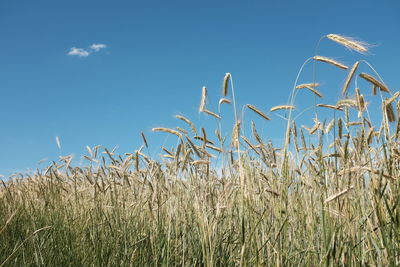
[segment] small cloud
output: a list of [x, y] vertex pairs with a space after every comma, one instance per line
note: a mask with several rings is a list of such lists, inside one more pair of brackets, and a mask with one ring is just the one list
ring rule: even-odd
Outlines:
[[81, 57], [88, 57], [90, 54], [90, 52], [89, 52], [84, 49], [80, 48], [72, 47], [68, 53], [68, 55], [72, 56], [76, 56], [74, 55]]
[[106, 48], [108, 46], [105, 44], [93, 44], [89, 47], [96, 52], [97, 52], [102, 49]]

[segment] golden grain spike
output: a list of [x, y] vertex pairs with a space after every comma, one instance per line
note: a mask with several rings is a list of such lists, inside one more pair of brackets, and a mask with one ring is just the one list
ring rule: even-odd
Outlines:
[[345, 98], [347, 99], [342, 99], [337, 102], [336, 106], [340, 108], [345, 106], [348, 107], [357, 107], [357, 101], [353, 99]]
[[350, 187], [344, 190], [329, 197], [325, 200], [325, 203], [328, 203], [342, 196], [347, 193], [347, 192], [353, 188], [354, 188], [354, 186], [350, 186]]
[[337, 110], [342, 111], [342, 109], [340, 107], [332, 105], [326, 104], [317, 104], [317, 107], [321, 107], [333, 109]]
[[231, 145], [236, 148], [240, 147], [239, 146], [239, 138], [240, 132], [241, 122], [238, 120], [235, 124], [233, 128], [232, 133]]
[[359, 61], [355, 62], [350, 71], [347, 77], [342, 90], [342, 95], [345, 95], [346, 92], [353, 77], [359, 65]]
[[348, 122], [347, 125], [348, 127], [353, 126], [357, 126], [362, 125], [362, 122], [360, 121], [351, 121], [353, 122]]
[[340, 68], [343, 69], [347, 70], [348, 68], [349, 67], [345, 65], [337, 61], [336, 61], [333, 59], [321, 56], [314, 56], [313, 58], [314, 60], [322, 62], [327, 63]]
[[377, 90], [377, 86], [376, 85], [372, 85], [372, 92], [374, 96], [375, 96], [377, 92], [376, 88]]
[[196, 161], [192, 161], [191, 164], [194, 165], [208, 165], [210, 162], [207, 160], [194, 160]]
[[206, 148], [207, 147], [221, 153], [223, 152], [222, 149], [219, 148], [215, 146], [208, 144], [206, 144]]
[[397, 92], [393, 94], [393, 96], [389, 99], [388, 100], [388, 101], [386, 102], [391, 104], [393, 101], [394, 103], [394, 101], [398, 96], [399, 98], [400, 92], [400, 91], [397, 91]]
[[229, 81], [231, 77], [231, 74], [230, 73], [226, 73], [223, 80], [223, 96], [227, 96], [228, 92], [228, 87]]
[[259, 153], [256, 148], [245, 136], [241, 136], [241, 137], [254, 152], [259, 155]]
[[395, 120], [395, 115], [394, 110], [392, 104], [393, 103], [389, 103], [388, 100], [385, 100], [384, 106], [385, 104], [385, 109], [387, 116], [389, 122], [394, 122]]
[[221, 119], [221, 117], [215, 113], [206, 109], [205, 109], [201, 112], [203, 112], [214, 117], [218, 119]]
[[173, 155], [173, 153], [164, 147], [162, 147], [162, 150], [166, 152], [167, 154], [172, 155]]
[[206, 87], [204, 86], [203, 85], [202, 92], [200, 105], [199, 107], [199, 111], [202, 112], [204, 111], [206, 103], [207, 91]]
[[175, 115], [176, 118], [181, 120], [188, 124], [195, 135], [196, 133], [197, 135], [197, 130], [195, 126], [190, 120], [183, 116], [179, 115]]
[[206, 143], [214, 145], [214, 141], [213, 143], [212, 141], [207, 139], [205, 140], [204, 137], [200, 136], [194, 136], [193, 139], [199, 140], [204, 142], [205, 141]]
[[365, 54], [367, 51], [368, 53], [368, 44], [365, 43], [361, 41], [354, 40], [354, 39], [350, 37], [346, 37], [338, 34], [328, 34], [326, 37], [331, 40], [339, 44], [340, 44], [349, 49], [354, 50], [360, 53]]
[[206, 147], [207, 141], [207, 137], [205, 129], [203, 127], [201, 128], [203, 135], [203, 144], [202, 148], [204, 149]]
[[173, 134], [181, 138], [182, 138], [182, 137], [181, 133], [175, 130], [168, 128], [161, 127], [157, 127], [152, 129], [153, 132], [164, 132], [168, 133]]
[[295, 106], [289, 105], [280, 105], [278, 106], [273, 107], [270, 109], [270, 113], [271, 112], [284, 109], [286, 110], [289, 109], [295, 109]]
[[325, 134], [328, 134], [331, 130], [333, 127], [335, 123], [335, 119], [332, 119], [328, 124], [326, 127], [325, 132]]
[[186, 136], [186, 138], [189, 144], [192, 148], [196, 155], [200, 158], [201, 158], [201, 155], [198, 149], [194, 143]]
[[320, 126], [320, 122], [316, 122], [313, 128], [312, 127], [309, 131], [310, 134], [314, 134], [318, 129]]
[[297, 138], [298, 134], [297, 131], [297, 127], [295, 122], [293, 119], [292, 128], [294, 137]]
[[189, 132], [179, 127], [176, 127], [177, 130], [185, 134], [189, 134], [187, 133]]
[[229, 99], [225, 98], [221, 98], [219, 101], [219, 105], [226, 103], [226, 104], [230, 104], [231, 102]]
[[145, 136], [144, 132], [141, 132], [141, 135], [143, 140], [146, 147], [147, 149], [148, 147], [148, 145], [147, 140]]
[[305, 87], [308, 89], [316, 95], [321, 98], [324, 96], [318, 91], [312, 87]]
[[377, 87], [379, 87], [381, 91], [383, 91], [389, 93], [390, 93], [390, 91], [386, 85], [381, 82], [377, 80], [373, 77], [372, 76], [365, 73], [360, 73], [359, 76], [368, 81]]
[[343, 134], [343, 125], [342, 120], [340, 117], [337, 122], [338, 126], [338, 134], [340, 139], [342, 138]]
[[301, 89], [310, 87], [314, 87], [312, 88], [317, 87], [321, 85], [318, 83], [305, 83], [303, 84], [298, 85], [294, 88], [299, 89]]
[[251, 110], [256, 113], [262, 117], [267, 120], [270, 120], [270, 118], [261, 111], [256, 108], [255, 106], [249, 104], [245, 105]]

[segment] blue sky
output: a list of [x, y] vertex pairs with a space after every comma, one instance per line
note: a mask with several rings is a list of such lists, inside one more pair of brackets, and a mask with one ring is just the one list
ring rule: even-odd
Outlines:
[[[183, 126], [172, 115], [181, 114], [214, 131], [215, 121], [197, 112], [202, 86], [207, 86], [209, 93], [209, 108], [215, 111], [221, 92], [221, 81], [226, 72], [232, 73], [235, 85], [238, 107], [250, 103], [266, 111], [272, 106], [286, 103], [298, 71], [305, 59], [314, 55], [317, 42], [324, 34], [337, 33], [356, 37], [375, 45], [367, 56], [348, 51], [325, 38], [321, 43], [318, 54], [335, 58], [349, 65], [361, 58], [368, 60], [382, 76], [389, 87], [396, 92], [400, 86], [398, 63], [400, 59], [400, 4], [396, 1], [207, 1], [35, 1], [5, 0], [0, 2], [0, 102], [0, 174], [7, 176], [12, 173], [40, 167], [37, 163], [40, 159], [57, 160], [59, 155], [75, 154], [78, 162], [86, 146], [103, 145], [110, 148], [119, 145], [119, 153], [132, 152], [141, 145], [140, 132], [144, 132], [149, 140], [152, 155], [157, 155], [159, 146], [175, 140], [171, 137], [151, 132], [151, 127], [162, 126], [168, 127]], [[347, 73], [318, 63], [317, 80], [327, 87], [322, 89], [328, 101], [336, 101]], [[264, 137], [279, 140], [283, 131], [278, 125], [254, 118]], [[307, 95], [298, 95], [299, 106], [309, 107], [313, 101]], [[230, 126], [232, 115], [232, 108], [223, 108], [224, 125]], [[307, 66], [300, 82], [311, 82], [312, 68]], [[56, 146], [55, 137], [60, 137], [61, 150]], [[96, 50], [89, 47], [94, 44], [105, 44]], [[312, 124], [311, 119], [305, 116], [304, 124]], [[72, 48], [82, 48], [74, 53], [68, 55]], [[85, 50], [89, 56], [75, 55]], [[273, 114], [273, 120], [282, 120]]]

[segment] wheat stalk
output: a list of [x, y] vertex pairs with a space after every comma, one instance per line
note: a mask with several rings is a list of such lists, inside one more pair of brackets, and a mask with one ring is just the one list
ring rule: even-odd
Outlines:
[[213, 112], [206, 109], [205, 109], [201, 112], [203, 112], [214, 117], [218, 119], [221, 119], [221, 117], [217, 114]]
[[314, 56], [313, 58], [314, 60], [322, 62], [327, 63], [340, 68], [343, 69], [347, 70], [348, 68], [349, 67], [339, 62], [327, 57], [319, 56]]
[[267, 120], [270, 120], [270, 118], [261, 111], [254, 106], [249, 104], [245, 105], [251, 110], [256, 113], [262, 117]]
[[321, 85], [318, 83], [305, 83], [303, 84], [298, 85], [294, 88], [299, 89], [301, 89], [310, 87], [314, 87], [312, 88], [317, 87]]
[[342, 109], [340, 107], [332, 105], [326, 104], [318, 104], [315, 106], [320, 107], [321, 107], [333, 109], [337, 110], [342, 111]]
[[360, 73], [359, 76], [368, 81], [377, 87], [379, 87], [381, 91], [383, 91], [389, 93], [390, 93], [390, 91], [386, 85], [381, 82], [377, 80], [373, 77], [372, 76], [365, 73]]
[[295, 109], [295, 106], [289, 105], [279, 105], [274, 107], [273, 106], [270, 110], [270, 112], [271, 112], [284, 109], [285, 110], [291, 109]]
[[182, 138], [182, 134], [179, 132], [175, 130], [168, 128], [160, 127], [156, 127], [151, 130], [154, 132], [164, 132], [168, 133], [173, 134], [181, 138]]
[[204, 86], [203, 85], [201, 99], [199, 109], [200, 112], [203, 112], [205, 108], [206, 103], [207, 91], [206, 87]]
[[327, 38], [337, 43], [342, 45], [347, 48], [361, 53], [364, 54], [367, 52], [368, 52], [368, 44], [364, 42], [355, 40], [354, 39], [350, 37], [346, 37], [338, 34], [329, 34], [325, 36], [327, 37]]
[[223, 93], [222, 91], [223, 96], [227, 96], [228, 92], [228, 86], [230, 77], [231, 79], [231, 75], [230, 73], [226, 73], [223, 80]]
[[346, 95], [345, 94], [352, 79], [358, 67], [359, 63], [358, 60], [352, 67], [347, 77], [342, 90], [342, 95]]

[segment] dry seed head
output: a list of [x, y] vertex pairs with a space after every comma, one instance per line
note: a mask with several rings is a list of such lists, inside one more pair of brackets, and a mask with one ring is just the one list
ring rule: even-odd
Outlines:
[[204, 141], [203, 139], [204, 143], [203, 148], [205, 148], [205, 146], [208, 140], [207, 139], [206, 131], [205, 131], [204, 127], [201, 128], [203, 135], [203, 137]]
[[319, 121], [317, 121], [314, 126], [314, 127], [309, 130], [309, 133], [312, 134], [313, 134], [317, 131], [321, 124]]
[[342, 109], [340, 107], [332, 105], [326, 104], [318, 104], [315, 106], [320, 107], [321, 107], [333, 109], [337, 110], [342, 111]]
[[168, 128], [161, 127], [157, 127], [152, 129], [153, 132], [164, 132], [168, 133], [173, 134], [181, 138], [182, 138], [182, 137], [181, 133], [175, 130]]
[[288, 105], [281, 105], [273, 107], [270, 109], [270, 113], [271, 112], [284, 109], [286, 110], [289, 109], [294, 109], [295, 107], [296, 106]]
[[381, 91], [383, 91], [389, 93], [390, 93], [390, 91], [387, 86], [370, 75], [369, 75], [365, 73], [360, 73], [359, 76], [368, 81], [377, 87], [379, 87]]
[[263, 112], [259, 110], [258, 110], [255, 106], [249, 104], [245, 105], [254, 112], [261, 116], [262, 117], [267, 120], [270, 120], [270, 118], [263, 113]]
[[231, 102], [229, 99], [225, 98], [221, 98], [219, 101], [219, 105], [226, 103], [226, 104], [230, 104]]
[[206, 144], [206, 148], [207, 147], [221, 153], [223, 152], [222, 149], [219, 148], [215, 146], [208, 144]]
[[338, 34], [328, 34], [326, 37], [331, 40], [337, 43], [342, 45], [347, 48], [351, 50], [354, 50], [360, 53], [365, 54], [367, 51], [368, 53], [368, 46], [370, 46], [366, 43], [361, 41], [358, 41], [350, 37], [346, 37]]
[[363, 120], [364, 125], [366, 123], [370, 129], [371, 127], [372, 129], [372, 124], [368, 119], [364, 117]]
[[372, 92], [374, 96], [376, 95], [377, 91], [377, 86], [376, 85], [372, 85]]
[[342, 90], [342, 95], [346, 95], [345, 94], [352, 79], [359, 65], [359, 64], [358, 60], [352, 67], [347, 77]]
[[305, 87], [308, 89], [316, 95], [321, 98], [324, 96], [318, 91], [312, 87]]
[[263, 141], [259, 135], [257, 131], [255, 123], [252, 120], [251, 124], [252, 134], [259, 144], [263, 147], [265, 146]]
[[179, 115], [175, 115], [176, 118], [181, 120], [188, 124], [191, 128], [191, 129], [195, 135], [196, 133], [197, 135], [197, 130], [195, 126], [190, 120], [183, 116]]
[[227, 96], [228, 92], [228, 87], [229, 79], [231, 78], [231, 74], [230, 73], [226, 73], [223, 80], [223, 96]]
[[189, 132], [179, 127], [176, 127], [177, 130], [185, 134], [189, 134], [187, 133]]
[[357, 88], [355, 89], [356, 95], [356, 99], [358, 108], [360, 112], [363, 111], [364, 107], [364, 101], [363, 97], [361, 100], [361, 96], [359, 88]]
[[245, 136], [241, 136], [241, 137], [248, 145], [255, 153], [256, 151], [256, 154], [260, 154], [259, 153], [256, 148]]
[[347, 70], [348, 68], [349, 67], [341, 63], [330, 58], [325, 57], [321, 56], [314, 56], [313, 58], [314, 60], [327, 63], [340, 68], [343, 69]]
[[301, 84], [296, 86], [295, 88], [297, 89], [301, 89], [310, 87], [314, 87], [312, 88], [317, 87], [321, 85], [318, 83], [304, 83], [306, 84]]
[[328, 124], [326, 127], [325, 132], [327, 134], [330, 132], [334, 125], [335, 121], [335, 119], [332, 119]]
[[240, 126], [240, 121], [237, 121], [234, 126], [233, 128], [231, 144], [234, 147], [238, 147], [239, 145]]
[[141, 132], [141, 135], [143, 140], [146, 147], [147, 149], [148, 147], [148, 145], [147, 140], [144, 134], [144, 132]]
[[202, 164], [207, 165], [209, 164], [209, 161], [207, 160], [196, 160], [190, 163], [193, 165], [204, 165]]
[[371, 144], [374, 133], [374, 128], [371, 127], [369, 130], [368, 134], [367, 135], [367, 144]]
[[348, 99], [342, 99], [337, 102], [336, 106], [340, 108], [343, 107], [357, 107], [357, 101], [355, 99], [351, 99], [347, 98]]
[[366, 107], [366, 103], [364, 99], [364, 96], [361, 94], [359, 98], [359, 103], [361, 112], [362, 111], [364, 111]]
[[297, 136], [297, 127], [295, 122], [294, 120], [292, 126], [294, 138], [295, 136], [297, 138], [298, 134]]
[[305, 151], [306, 149], [307, 151], [307, 147], [305, 138], [304, 133], [302, 129], [300, 129], [300, 132], [302, 145]]
[[190, 139], [191, 138], [186, 137], [187, 140], [189, 144], [195, 153], [200, 159], [201, 157], [201, 155], [198, 149], [195, 145]]
[[355, 121], [353, 122], [348, 122], [347, 125], [348, 127], [353, 126], [363, 125], [362, 124], [362, 122], [360, 121]]
[[214, 142], [211, 141], [207, 139], [203, 139], [205, 138], [201, 136], [194, 136], [193, 139], [199, 140], [204, 142], [205, 140], [206, 143], [214, 145]]
[[201, 100], [199, 108], [199, 112], [203, 112], [205, 108], [206, 103], [207, 91], [206, 87], [204, 86], [203, 85], [202, 91]]
[[166, 152], [167, 154], [172, 155], [173, 155], [173, 153], [164, 147], [162, 147], [162, 150]]
[[395, 115], [394, 110], [392, 104], [387, 102], [387, 99], [385, 102], [385, 108], [387, 116], [389, 122], [394, 122], [395, 120]]
[[349, 188], [345, 189], [344, 190], [329, 197], [325, 200], [325, 203], [328, 203], [342, 196], [355, 187], [354, 186], [354, 185], [350, 186]]
[[397, 92], [393, 94], [393, 96], [389, 99], [388, 99], [387, 103], [392, 104], [390, 103], [394, 102], [395, 99], [400, 95], [400, 91], [397, 91]]
[[221, 117], [215, 113], [206, 109], [205, 109], [201, 112], [203, 112], [214, 117], [218, 119], [221, 119]]
[[339, 138], [341, 139], [343, 135], [343, 125], [342, 120], [343, 119], [339, 118], [337, 123], [338, 125], [338, 130]]

